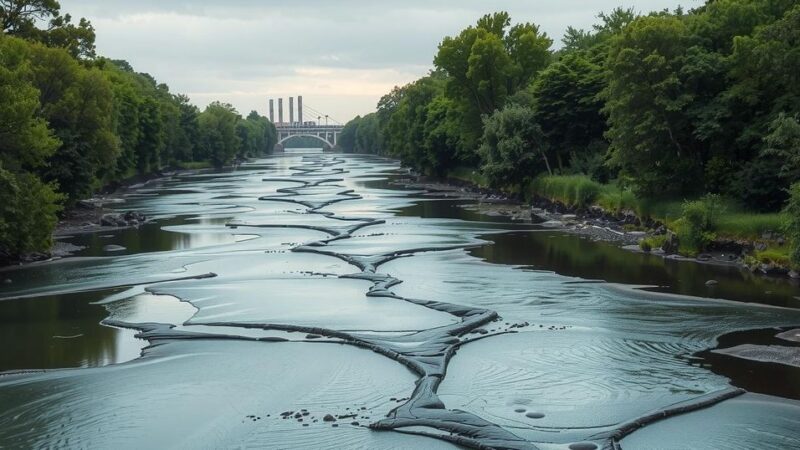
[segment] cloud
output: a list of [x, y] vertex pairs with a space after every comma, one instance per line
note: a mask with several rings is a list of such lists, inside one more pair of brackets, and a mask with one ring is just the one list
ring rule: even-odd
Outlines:
[[[439, 43], [444, 36], [455, 34], [484, 14], [496, 10], [508, 10], [516, 22], [533, 21], [558, 42], [567, 25], [589, 28], [600, 10], [607, 11], [618, 5], [618, 1], [538, 0], [497, 0], [489, 6], [484, 0], [408, 0], [390, 3], [371, 0], [282, 0], [177, 1], [161, 0], [61, 0], [62, 10], [76, 17], [88, 17], [96, 27], [98, 52], [106, 56], [128, 60], [137, 70], [150, 73], [176, 92], [186, 93], [200, 106], [217, 99], [231, 103], [243, 112], [255, 109], [265, 113], [266, 96], [303, 95], [306, 102], [342, 120], [373, 111], [378, 98], [394, 86], [406, 83], [427, 73]], [[635, 7], [643, 11], [676, 7], [675, 0], [636, 1]], [[701, 5], [702, 0], [683, 1], [689, 7]]]

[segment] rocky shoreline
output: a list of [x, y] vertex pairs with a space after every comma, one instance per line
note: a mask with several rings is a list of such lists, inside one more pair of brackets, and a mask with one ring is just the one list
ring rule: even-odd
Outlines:
[[[581, 235], [593, 240], [613, 243], [628, 251], [649, 253], [671, 259], [737, 267], [767, 276], [800, 279], [800, 274], [789, 269], [771, 264], [748, 263], [747, 257], [764, 244], [743, 240], [718, 240], [712, 243], [708, 250], [694, 257], [678, 255], [678, 237], [662, 223], [651, 219], [641, 219], [633, 211], [609, 212], [598, 206], [587, 208], [576, 208], [538, 196], [528, 202], [498, 190], [482, 188], [461, 180], [445, 179], [434, 179], [409, 173], [409, 177], [395, 180], [394, 184], [423, 191], [425, 196], [470, 200], [478, 202], [463, 207], [488, 216], [506, 217], [514, 221], [533, 224], [572, 234]], [[657, 236], [664, 237], [663, 247], [647, 249], [641, 240]]]
[[177, 171], [162, 172], [143, 177], [135, 177], [125, 182], [104, 188], [99, 195], [79, 201], [73, 206], [65, 210], [53, 232], [53, 246], [49, 252], [36, 252], [27, 254], [14, 258], [0, 256], [0, 270], [7, 267], [54, 260], [70, 256], [84, 248], [64, 241], [63, 239], [76, 234], [88, 233], [100, 231], [114, 231], [127, 228], [136, 228], [150, 220], [142, 214], [135, 211], [112, 212], [112, 208], [118, 211], [114, 206], [125, 203], [125, 196], [154, 182], [166, 180], [177, 175], [197, 174], [198, 170]]

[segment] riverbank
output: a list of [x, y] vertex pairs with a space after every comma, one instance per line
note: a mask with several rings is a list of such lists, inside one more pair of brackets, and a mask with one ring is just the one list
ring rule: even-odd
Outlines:
[[631, 252], [646, 253], [676, 260], [691, 261], [701, 264], [712, 264], [737, 267], [759, 275], [796, 279], [800, 278], [800, 274], [791, 270], [783, 261], [767, 259], [777, 241], [786, 246], [784, 238], [777, 233], [767, 233], [751, 238], [727, 235], [713, 240], [705, 251], [693, 256], [679, 253], [679, 245], [676, 230], [670, 229], [669, 220], [657, 220], [650, 217], [643, 217], [631, 208], [619, 208], [613, 211], [596, 204], [587, 207], [574, 205], [539, 195], [532, 195], [527, 199], [521, 195], [481, 186], [481, 181], [473, 176], [465, 176], [461, 171], [443, 179], [431, 178], [411, 173], [408, 178], [396, 180], [397, 185], [426, 191], [426, 195], [469, 200], [478, 202], [464, 207], [486, 215], [507, 217], [511, 220], [531, 223], [572, 234], [581, 235], [593, 240], [613, 243]]
[[0, 271], [4, 267], [21, 265], [68, 257], [84, 248], [64, 241], [64, 239], [76, 234], [89, 233], [100, 231], [112, 231], [140, 226], [148, 221], [147, 217], [134, 211], [119, 211], [119, 205], [124, 204], [126, 196], [153, 183], [165, 181], [174, 177], [195, 174], [210, 168], [208, 164], [196, 164], [190, 167], [181, 167], [145, 175], [137, 175], [104, 187], [93, 197], [81, 200], [63, 211], [52, 233], [54, 246], [47, 252], [34, 252], [14, 257], [0, 257]]

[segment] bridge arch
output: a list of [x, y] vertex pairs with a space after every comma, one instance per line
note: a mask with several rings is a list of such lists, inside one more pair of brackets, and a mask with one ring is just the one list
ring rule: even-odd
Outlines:
[[284, 142], [285, 142], [292, 138], [297, 137], [309, 137], [314, 138], [318, 140], [327, 145], [328, 149], [332, 149], [336, 146], [327, 139], [317, 135], [309, 133], [300, 133], [298, 134], [290, 134], [280, 139], [277, 144], [278, 145], [282, 146]]

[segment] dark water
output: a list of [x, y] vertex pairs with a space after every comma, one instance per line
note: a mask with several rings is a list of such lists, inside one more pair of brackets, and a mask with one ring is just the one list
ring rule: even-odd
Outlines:
[[[339, 156], [299, 152], [262, 160], [234, 171], [183, 176], [153, 184], [126, 199], [119, 211], [136, 210], [155, 220], [142, 228], [77, 235], [64, 240], [85, 247], [75, 258], [0, 272], [13, 282], [0, 286], [0, 370], [80, 368], [0, 376], [0, 447], [88, 447], [453, 448], [453, 442], [511, 448], [565, 449], [580, 442], [609, 446], [611, 433], [628, 422], [680, 402], [693, 405], [734, 385], [753, 392], [649, 426], [621, 441], [625, 448], [797, 448], [800, 437], [800, 384], [797, 369], [784, 364], [761, 363], [708, 351], [742, 344], [796, 346], [773, 337], [781, 330], [800, 325], [799, 288], [790, 283], [724, 267], [669, 260], [464, 209], [465, 201], [425, 197], [389, 183], [400, 170], [394, 161], [358, 155]], [[334, 428], [322, 419], [327, 413], [339, 417]], [[376, 432], [368, 425], [414, 433]], [[300, 417], [281, 418], [284, 411], [300, 412]], [[109, 253], [107, 245], [124, 246], [125, 250]]]

